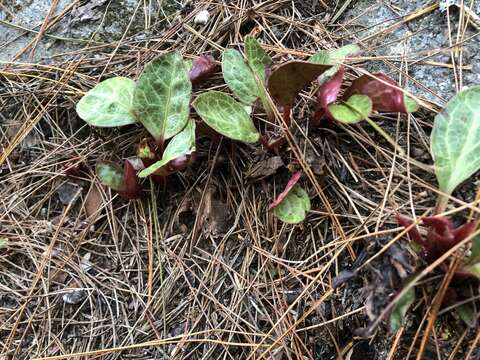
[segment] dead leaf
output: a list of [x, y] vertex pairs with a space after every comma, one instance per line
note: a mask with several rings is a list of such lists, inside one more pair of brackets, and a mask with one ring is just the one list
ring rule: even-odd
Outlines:
[[226, 204], [219, 200], [215, 199], [216, 189], [213, 185], [207, 188], [204, 198], [202, 210], [200, 216], [200, 223], [203, 229], [206, 234], [217, 235], [224, 234], [228, 228], [228, 224], [229, 212]]
[[89, 252], [82, 257], [80, 264], [81, 269], [86, 273], [93, 267], [93, 265], [90, 261], [91, 257], [91, 253]]
[[98, 188], [99, 185], [94, 182], [92, 182], [88, 193], [86, 197], [84, 205], [87, 218], [93, 217], [93, 216], [97, 217], [102, 206], [103, 201], [100, 190]]
[[75, 184], [67, 182], [62, 184], [61, 184], [56, 191], [58, 195], [60, 201], [63, 205], [67, 205], [72, 204], [77, 200], [81, 192], [82, 188], [76, 184]]
[[273, 70], [268, 80], [268, 89], [273, 99], [285, 108], [292, 108], [296, 97], [299, 92], [324, 72], [329, 69], [331, 65], [316, 64], [304, 61], [291, 61], [279, 66]]
[[354, 278], [357, 276], [357, 272], [348, 270], [342, 270], [337, 276], [333, 278], [332, 282], [332, 286], [335, 290], [336, 289], [345, 283]]
[[280, 167], [284, 166], [284, 162], [280, 156], [276, 156], [263, 160], [255, 164], [248, 170], [246, 174], [247, 178], [262, 178], [270, 176], [276, 173], [276, 172]]

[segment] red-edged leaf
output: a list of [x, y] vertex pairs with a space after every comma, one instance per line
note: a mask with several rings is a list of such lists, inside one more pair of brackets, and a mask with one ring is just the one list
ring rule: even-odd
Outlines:
[[194, 60], [193, 60], [191, 68], [188, 75], [191, 82], [195, 85], [204, 81], [214, 73], [216, 69], [217, 65], [215, 59], [210, 55], [202, 55]]
[[122, 197], [129, 200], [142, 198], [143, 194], [143, 191], [139, 183], [139, 180], [136, 174], [136, 171], [134, 167], [131, 162], [127, 159], [124, 166], [124, 190], [119, 193]]
[[280, 193], [272, 204], [270, 204], [269, 209], [270, 210], [275, 207], [279, 205], [282, 201], [288, 194], [295, 184], [297, 183], [301, 176], [301, 172], [297, 172], [292, 175], [292, 176], [285, 187], [285, 189]]
[[[408, 234], [414, 242], [421, 246], [426, 246], [425, 240], [423, 238], [418, 230], [417, 226], [414, 226], [407, 232]], [[399, 214], [396, 215], [396, 216], [398, 224], [402, 226], [407, 229], [409, 227], [413, 224], [413, 221], [407, 217]]]
[[364, 75], [354, 80], [345, 93], [344, 98], [347, 99], [356, 94], [365, 95], [371, 98], [373, 105], [373, 110], [384, 112], [394, 112], [407, 113], [404, 98], [404, 93], [400, 90], [398, 85], [395, 81], [384, 74], [380, 73], [376, 73], [371, 75]]

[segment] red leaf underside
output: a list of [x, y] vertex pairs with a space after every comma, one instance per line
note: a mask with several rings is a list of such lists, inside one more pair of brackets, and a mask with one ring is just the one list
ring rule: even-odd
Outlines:
[[384, 74], [380, 73], [376, 73], [371, 75], [364, 75], [353, 81], [351, 85], [344, 94], [344, 99], [347, 99], [356, 94], [368, 96], [372, 101], [373, 109], [380, 112], [394, 112], [407, 113], [404, 101], [404, 93], [398, 88], [398, 84], [395, 81]]
[[318, 106], [316, 111], [314, 115], [314, 120], [315, 124], [319, 124], [324, 115], [331, 119], [333, 119], [328, 109], [328, 106], [336, 101], [340, 92], [342, 83], [344, 78], [344, 68], [345, 67], [341, 66], [335, 75], [330, 79], [321, 85], [317, 91], [316, 96], [317, 96]]
[[292, 176], [285, 187], [285, 188], [277, 197], [273, 203], [269, 206], [269, 210], [273, 209], [274, 208], [280, 204], [288, 194], [296, 183], [297, 183], [301, 176], [301, 172], [297, 172], [292, 175]]
[[[407, 232], [408, 234], [414, 242], [423, 247], [427, 246], [419, 231], [418, 230], [417, 226], [414, 226]], [[407, 217], [399, 214], [395, 217], [397, 218], [397, 222], [406, 229], [412, 225], [413, 221]]]
[[194, 60], [193, 59], [192, 67], [189, 72], [189, 78], [193, 85], [197, 85], [202, 82], [209, 78], [215, 71], [217, 66], [215, 59], [210, 55], [202, 55]]
[[126, 159], [124, 167], [124, 190], [118, 193], [123, 197], [130, 200], [137, 199], [141, 198], [143, 195], [143, 191], [139, 183], [139, 180], [136, 174], [135, 169], [128, 159]]
[[320, 86], [317, 92], [317, 97], [318, 103], [322, 108], [326, 109], [329, 104], [334, 103], [337, 99], [340, 92], [344, 76], [344, 67], [342, 66], [333, 77]]
[[472, 220], [454, 230], [453, 231], [454, 241], [454, 245], [455, 245], [467, 238], [470, 235], [474, 232], [477, 226], [477, 220]]

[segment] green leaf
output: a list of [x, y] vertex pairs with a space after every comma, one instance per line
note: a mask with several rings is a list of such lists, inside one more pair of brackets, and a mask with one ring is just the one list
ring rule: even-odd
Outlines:
[[245, 110], [244, 105], [236, 101], [231, 97], [220, 92], [210, 91], [210, 92], [199, 95], [193, 103], [193, 106], [198, 114], [207, 125], [219, 133], [229, 138], [249, 143], [254, 143], [258, 141], [260, 136], [251, 119]]
[[360, 49], [357, 45], [353, 44], [349, 44], [334, 50], [330, 51], [321, 50], [312, 56], [308, 61], [312, 63], [319, 64], [332, 65], [336, 65], [329, 69], [319, 76], [318, 81], [320, 85], [326, 82], [338, 72], [340, 66], [343, 62], [346, 57], [359, 53]]
[[330, 58], [333, 64], [339, 64], [343, 62], [345, 58], [359, 53], [361, 50], [359, 46], [355, 44], [350, 44], [343, 46], [330, 52]]
[[271, 66], [273, 62], [269, 55], [265, 51], [257, 40], [251, 36], [246, 36], [245, 41], [245, 51], [249, 66], [253, 71], [259, 78], [264, 84], [266, 76], [266, 69]]
[[406, 293], [399, 299], [393, 308], [390, 317], [390, 327], [392, 331], [397, 331], [401, 326], [404, 320], [406, 313], [409, 308], [413, 303], [415, 299], [415, 291], [413, 286], [410, 286]]
[[190, 120], [182, 131], [175, 136], [171, 140], [166, 147], [161, 160], [156, 162], [150, 166], [143, 170], [137, 175], [140, 177], [146, 177], [152, 174], [172, 160], [176, 158], [184, 155], [188, 155], [195, 151], [195, 122], [192, 120]]
[[478, 315], [476, 314], [475, 309], [472, 303], [467, 303], [457, 307], [455, 310], [463, 321], [464, 321], [467, 326], [471, 327], [475, 327], [476, 321]]
[[192, 85], [188, 76], [188, 71], [185, 62], [179, 54], [175, 52], [170, 52], [156, 59], [147, 65], [139, 79], [134, 93], [133, 104], [133, 112], [137, 118], [157, 141], [162, 141], [171, 138], [184, 128], [189, 118], [189, 106], [192, 89]]
[[476, 235], [472, 240], [471, 253], [466, 262], [465, 271], [469, 272], [474, 275], [480, 278], [480, 235]]
[[431, 136], [431, 149], [440, 190], [446, 193], [451, 194], [456, 187], [476, 172], [480, 167], [480, 86], [475, 86], [461, 92], [454, 97], [447, 105], [443, 111], [436, 116]]
[[224, 51], [222, 59], [222, 69], [225, 82], [240, 101], [248, 105], [252, 104], [259, 96], [259, 89], [254, 75], [252, 71], [245, 61], [242, 55], [239, 51], [233, 49], [229, 49]]
[[404, 95], [404, 101], [405, 109], [408, 113], [412, 113], [417, 111], [419, 108], [419, 104], [412, 98], [406, 95]]
[[307, 212], [311, 210], [311, 205], [310, 200], [308, 195], [305, 191], [300, 185], [294, 185], [292, 189], [288, 193], [284, 199], [275, 207], [273, 211], [274, 215], [284, 222], [291, 224], [296, 224], [301, 222], [305, 219]]
[[96, 167], [96, 174], [99, 179], [101, 183], [108, 186], [114, 190], [119, 191], [124, 191], [124, 172], [121, 166], [114, 163], [108, 162], [99, 162]]
[[185, 59], [184, 61], [186, 69], [188, 70], [186, 71], [190, 71], [192, 69], [193, 61], [194, 60], [189, 59]]
[[464, 269], [467, 272], [479, 278], [480, 278], [480, 262], [476, 262], [478, 263], [474, 263], [471, 265], [465, 266]]
[[471, 254], [468, 259], [468, 264], [473, 264], [480, 263], [480, 235], [476, 235], [472, 240]]
[[365, 119], [369, 116], [372, 111], [372, 103], [371, 99], [367, 96], [363, 95], [352, 95], [347, 101], [342, 104], [333, 104], [328, 106], [328, 110], [329, 110], [334, 119], [340, 122], [350, 124], [359, 122]]
[[6, 248], [8, 245], [8, 239], [6, 238], [0, 238], [0, 249]]
[[308, 62], [316, 64], [320, 64], [331, 65], [330, 52], [325, 50], [320, 50], [309, 58], [308, 61]]
[[115, 77], [103, 81], [99, 83], [92, 89], [85, 94], [76, 105], [77, 114], [90, 125], [100, 127], [110, 127], [123, 126], [137, 122], [132, 113], [132, 102], [135, 85], [133, 80], [123, 77]]

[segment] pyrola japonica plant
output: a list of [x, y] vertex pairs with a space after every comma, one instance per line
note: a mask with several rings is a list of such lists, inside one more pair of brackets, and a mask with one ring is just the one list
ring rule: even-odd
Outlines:
[[[446, 208], [450, 196], [457, 187], [480, 169], [480, 86], [475, 86], [458, 93], [436, 117], [431, 135], [431, 151], [440, 192], [433, 216], [424, 217], [421, 220], [426, 229], [426, 236], [422, 235], [411, 219], [402, 215], [397, 215], [398, 223], [406, 228], [411, 239], [419, 248], [420, 254], [427, 263], [432, 263], [462, 241], [472, 237], [469, 254], [457, 265], [453, 279], [480, 278], [480, 236], [473, 236], [478, 224], [478, 218], [476, 214], [459, 226], [454, 226], [452, 220], [446, 216], [440, 215]], [[391, 324], [393, 329], [397, 329], [408, 308], [414, 301], [414, 283], [408, 283], [408, 290], [403, 297], [398, 300], [391, 317]], [[439, 266], [442, 271], [446, 272], [451, 264], [448, 259]], [[450, 289], [450, 293], [455, 295], [454, 289]], [[465, 311], [465, 305], [458, 310]]]
[[[206, 135], [217, 138], [223, 136], [232, 140], [251, 144], [260, 143], [269, 150], [278, 152], [283, 140], [282, 136], [271, 141], [258, 130], [256, 119], [260, 111], [272, 122], [277, 112], [283, 114], [283, 125], [289, 127], [297, 94], [312, 83], [317, 85], [318, 108], [316, 119], [320, 112], [329, 118], [346, 123], [353, 123], [368, 118], [373, 111], [404, 112], [416, 110], [416, 103], [404, 95], [393, 80], [377, 75], [373, 82], [374, 86], [365, 85], [365, 80], [361, 78], [347, 90], [348, 96], [338, 101], [344, 70], [342, 63], [346, 57], [356, 54], [361, 50], [354, 44], [330, 52], [322, 51], [314, 55], [309, 61], [293, 60], [276, 64], [254, 37], [246, 36], [243, 56], [239, 50], [228, 49], [223, 52], [221, 63], [223, 77], [233, 96], [219, 91], [205, 91], [192, 99], [192, 86], [197, 86], [217, 71], [217, 63], [211, 55], [203, 55], [192, 61], [185, 60], [178, 52], [168, 52], [147, 64], [137, 81], [122, 77], [115, 77], [102, 81], [84, 95], [76, 107], [78, 115], [90, 125], [100, 127], [117, 127], [141, 123], [152, 137], [143, 140], [137, 147], [136, 155], [143, 165], [135, 168], [134, 163], [127, 159], [123, 168], [110, 162], [97, 163], [97, 176], [101, 182], [115, 190], [125, 199], [139, 199], [143, 193], [139, 179], [151, 176], [154, 181], [164, 181], [165, 177], [183, 170], [195, 160], [197, 131], [202, 128]], [[295, 173], [270, 207], [276, 217], [287, 223], [299, 223], [304, 220], [311, 207], [309, 195], [298, 183], [301, 173]], [[196, 116], [191, 116], [191, 107], [195, 110]]]

